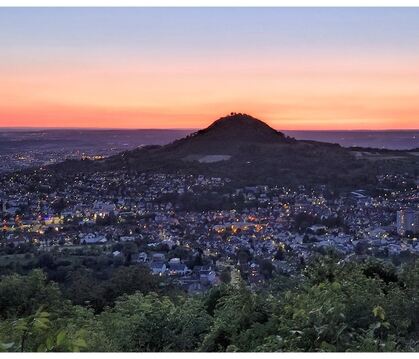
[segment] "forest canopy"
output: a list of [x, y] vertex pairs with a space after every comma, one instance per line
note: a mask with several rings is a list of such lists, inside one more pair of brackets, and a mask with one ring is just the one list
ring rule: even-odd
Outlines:
[[2, 276], [0, 283], [0, 347], [2, 351], [122, 351], [126, 352], [145, 351], [157, 352], [162, 351], [251, 351], [418, 351], [419, 344], [419, 265], [407, 265], [399, 269], [380, 261], [370, 260], [363, 263], [345, 263], [327, 255], [316, 259], [306, 269], [301, 277], [295, 278], [276, 275], [263, 290], [252, 291], [242, 282], [235, 284], [222, 284], [201, 295], [190, 296], [173, 290], [163, 290], [143, 273], [146, 281], [139, 287], [133, 286], [133, 281], [143, 281], [130, 266], [124, 276], [123, 269], [111, 280], [105, 283], [99, 296], [109, 298], [100, 304], [80, 300], [80, 291], [65, 291], [41, 270], [36, 268], [26, 275], [15, 274]]

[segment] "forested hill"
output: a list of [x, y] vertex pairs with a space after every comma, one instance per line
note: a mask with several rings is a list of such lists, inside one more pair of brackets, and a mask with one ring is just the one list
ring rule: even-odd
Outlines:
[[273, 129], [263, 122], [246, 114], [232, 114], [216, 121], [207, 128], [164, 146], [148, 146], [134, 150], [124, 152], [100, 161], [67, 161], [49, 168], [61, 174], [67, 171], [98, 171], [121, 170], [199, 174], [231, 178], [236, 185], [252, 185], [256, 184], [273, 185], [311, 185], [322, 184], [341, 189], [377, 186], [377, 174], [406, 173], [412, 176], [419, 175], [419, 157], [415, 151], [384, 151], [360, 148], [348, 149], [335, 144], [320, 142], [295, 140]]

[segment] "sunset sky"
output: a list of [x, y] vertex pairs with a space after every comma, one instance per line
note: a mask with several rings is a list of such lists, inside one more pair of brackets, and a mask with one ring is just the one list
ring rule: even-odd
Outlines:
[[366, 9], [331, 9], [181, 8], [92, 8], [22, 9], [0, 8], [0, 127], [100, 127], [123, 128], [199, 128], [230, 112], [245, 112], [261, 119], [278, 129], [419, 129], [419, 9]]

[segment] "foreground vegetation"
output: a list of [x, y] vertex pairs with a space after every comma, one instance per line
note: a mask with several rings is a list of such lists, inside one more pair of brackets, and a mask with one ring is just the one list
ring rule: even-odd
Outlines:
[[[133, 274], [127, 277], [128, 285], [121, 274], [111, 286], [112, 281], [105, 286], [108, 291], [116, 291], [111, 295], [101, 294], [109, 299], [103, 308], [87, 301], [76, 300], [83, 292], [67, 294], [39, 268], [25, 275], [14, 274], [3, 276], [0, 282], [0, 343], [2, 351], [417, 351], [419, 347], [419, 266], [415, 264], [398, 269], [382, 262], [349, 263], [341, 262], [331, 256], [322, 256], [309, 265], [299, 278], [278, 276], [271, 280], [269, 287], [253, 292], [240, 283], [236, 285], [224, 284], [214, 288], [202, 296], [188, 296], [176, 291], [168, 292], [153, 284], [137, 286], [132, 283]], [[138, 282], [143, 279], [134, 276]]]

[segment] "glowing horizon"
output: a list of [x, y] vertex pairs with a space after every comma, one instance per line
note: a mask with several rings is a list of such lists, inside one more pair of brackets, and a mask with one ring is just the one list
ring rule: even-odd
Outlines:
[[110, 8], [25, 9], [1, 8], [0, 13], [0, 99], [0, 127], [81, 128], [194, 129], [205, 127], [218, 118], [232, 112], [247, 113], [280, 130], [396, 130], [419, 129], [419, 9], [374, 9], [364, 8], [322, 9], [188, 8], [136, 9]]

